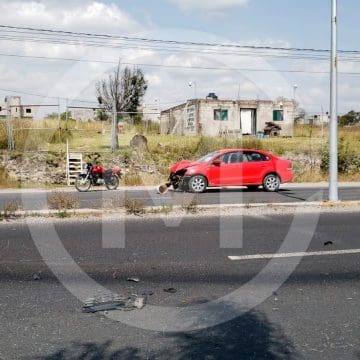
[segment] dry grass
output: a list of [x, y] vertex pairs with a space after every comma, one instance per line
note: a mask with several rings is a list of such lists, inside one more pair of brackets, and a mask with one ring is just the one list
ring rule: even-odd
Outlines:
[[124, 185], [129, 186], [138, 186], [143, 185], [143, 180], [141, 176], [137, 173], [132, 171], [133, 172], [126, 173], [124, 176]]
[[145, 207], [144, 202], [143, 202], [140, 200], [125, 198], [124, 203], [126, 214], [135, 215], [140, 215], [145, 214]]
[[313, 182], [321, 182], [328, 181], [328, 176], [319, 170], [308, 170], [300, 174], [295, 175], [294, 180], [294, 182], [300, 183]]
[[48, 203], [51, 209], [61, 210], [65, 210], [72, 209], [76, 208], [79, 202], [78, 198], [69, 193], [58, 191], [53, 191], [48, 197]]
[[9, 176], [7, 171], [4, 166], [0, 165], [0, 188], [10, 188], [17, 187], [18, 183], [18, 182], [14, 180]]
[[182, 209], [187, 213], [195, 214], [196, 213], [199, 211], [199, 206], [200, 204], [199, 197], [196, 193], [189, 202], [186, 202], [182, 204]]
[[[247, 137], [240, 139], [229, 137], [218, 137], [214, 138], [198, 136], [193, 137], [172, 135], [159, 135], [154, 132], [147, 133], [149, 154], [143, 154], [140, 158], [134, 155], [129, 145], [131, 139], [136, 133], [141, 131], [139, 127], [127, 126], [125, 133], [119, 135], [119, 141], [120, 149], [115, 155], [127, 160], [136, 164], [154, 164], [159, 168], [160, 178], [158, 174], [142, 174], [132, 171], [124, 176], [123, 184], [129, 186], [158, 184], [167, 179], [169, 164], [184, 159], [196, 159], [209, 152], [222, 148], [256, 148], [265, 150], [277, 155], [291, 158], [292, 155], [305, 155], [311, 159], [319, 159], [328, 142], [328, 131], [327, 127], [296, 126], [294, 138], [279, 138], [259, 139]], [[57, 120], [32, 121], [26, 120], [16, 120], [14, 126], [15, 144], [17, 151], [37, 151], [41, 150], [58, 153], [67, 151], [64, 141], [69, 133], [59, 131], [59, 124]], [[85, 153], [99, 152], [103, 154], [102, 161], [105, 165], [112, 156], [110, 152], [111, 136], [111, 127], [110, 122], [98, 122], [86, 123], [69, 120], [67, 126], [73, 136], [69, 138], [70, 150]], [[354, 153], [360, 154], [360, 125], [349, 128], [339, 128], [339, 137], [345, 138]], [[295, 182], [324, 180], [327, 176], [317, 172], [317, 167], [309, 171], [300, 160]], [[0, 187], [14, 187], [18, 184], [4, 174], [4, 169], [0, 168]], [[7, 149], [6, 122], [0, 120], [0, 148]], [[347, 181], [358, 179], [356, 172], [339, 177]], [[66, 123], [61, 120], [60, 125], [61, 129], [66, 129]], [[32, 130], [30, 129], [45, 127], [48, 130]]]

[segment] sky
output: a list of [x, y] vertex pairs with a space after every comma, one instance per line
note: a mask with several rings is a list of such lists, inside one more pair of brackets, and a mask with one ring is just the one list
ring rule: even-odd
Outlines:
[[[329, 54], [322, 55], [322, 59], [304, 58], [295, 53], [286, 57], [280, 56], [282, 51], [272, 51], [271, 57], [265, 52], [240, 52], [219, 46], [210, 48], [184, 46], [180, 49], [163, 43], [160, 49], [138, 47], [114, 48], [111, 41], [104, 41], [102, 47], [86, 46], [82, 43], [72, 44], [38, 43], [26, 40], [6, 39], [8, 29], [0, 28], [0, 98], [10, 95], [22, 95], [23, 103], [56, 105], [58, 100], [63, 108], [67, 97], [69, 105], [96, 106], [95, 83], [109, 75], [120, 60], [122, 66], [141, 67], [148, 81], [149, 87], [144, 101], [149, 108], [163, 110], [194, 97], [201, 98], [214, 91], [221, 99], [275, 99], [279, 97], [295, 98], [309, 114], [329, 111]], [[261, 46], [321, 49], [330, 49], [331, 21], [331, 0], [212, 0], [125, 0], [121, 1], [89, 0], [62, 1], [54, 0], [6, 1], [0, 0], [0, 25], [37, 28], [165, 40]], [[360, 111], [360, 54], [339, 61], [339, 112], [343, 113], [352, 110]], [[360, 30], [357, 17], [360, 12], [360, 2], [353, 0], [338, 0], [338, 41], [340, 50], [360, 50]], [[53, 58], [77, 59], [82, 61], [66, 61]], [[48, 113], [57, 109], [49, 106]]]

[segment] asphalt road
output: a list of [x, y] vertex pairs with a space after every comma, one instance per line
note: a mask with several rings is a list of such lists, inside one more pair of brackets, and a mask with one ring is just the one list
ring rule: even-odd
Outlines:
[[[165, 223], [162, 219], [152, 220], [136, 219], [123, 222], [114, 218], [102, 223], [98, 220], [54, 220], [51, 224], [44, 219], [32, 220], [29, 226], [24, 221], [0, 223], [0, 359], [242, 359], [360, 359], [360, 253], [342, 255], [339, 251], [359, 249], [360, 228], [359, 215], [355, 213], [322, 214], [317, 222], [316, 214], [299, 215], [294, 221], [292, 216], [223, 217], [174, 219]], [[148, 303], [143, 310], [135, 310], [140, 316], [152, 305], [185, 307], [208, 303], [238, 289], [246, 288], [248, 282], [263, 271], [252, 294], [241, 301], [245, 309], [248, 300], [258, 291], [270, 287], [271, 291], [265, 299], [248, 311], [229, 321], [203, 330], [168, 332], [144, 330], [111, 320], [103, 314], [81, 314], [82, 302], [73, 294], [86, 288], [81, 276], [69, 270], [70, 264], [58, 246], [57, 235], [66, 250], [81, 268], [97, 283], [119, 294], [148, 293]], [[299, 251], [306, 238], [312, 239], [306, 252], [314, 252], [319, 255], [302, 258], [278, 258], [268, 269], [269, 261], [264, 259], [230, 261], [229, 256], [259, 255], [280, 252], [287, 254]], [[123, 229], [126, 236], [126, 248], [104, 249], [104, 237], [111, 237], [116, 245]], [[45, 253], [54, 270], [62, 274], [61, 283], [50, 271], [39, 252]], [[221, 307], [214, 307], [212, 317], [220, 321], [225, 319], [226, 311]], [[154, 324], [159, 321], [149, 313], [146, 324]], [[287, 272], [296, 259], [300, 261], [292, 273]], [[72, 295], [62, 284], [70, 283], [74, 290]], [[285, 275], [286, 281], [278, 288], [274, 285]], [[128, 277], [139, 277], [139, 283], [126, 281]], [[177, 293], [167, 293], [162, 290], [170, 287], [175, 288]], [[292, 234], [289, 244], [283, 242], [288, 233]], [[226, 306], [232, 306], [236, 315], [237, 308], [234, 301]], [[230, 238], [233, 248], [224, 248]], [[322, 251], [338, 251], [326, 256]], [[314, 235], [311, 228], [315, 224], [316, 228]], [[176, 327], [183, 324], [169, 324]]]
[[[319, 200], [328, 200], [328, 190], [320, 187], [306, 188], [298, 187], [300, 188], [287, 187], [285, 183], [278, 193], [268, 193], [261, 190], [255, 191], [249, 191], [246, 189], [210, 189], [205, 193], [197, 195], [198, 202], [201, 204], [243, 204], [266, 203], [280, 203], [303, 202], [314, 199]], [[78, 208], [89, 208], [112, 207], [121, 205], [125, 198], [140, 200], [145, 206], [182, 205], [190, 201], [194, 196], [194, 194], [170, 191], [164, 195], [158, 195], [155, 188], [148, 190], [126, 190], [108, 191], [98, 188], [85, 193], [80, 193], [76, 191], [66, 191], [66, 193], [71, 195], [77, 202]], [[21, 208], [25, 210], [39, 210], [49, 208], [49, 197], [53, 192], [35, 192], [27, 191], [22, 193], [18, 191], [0, 192], [0, 209], [12, 202], [20, 204]], [[339, 198], [344, 201], [353, 200], [360, 200], [360, 187], [345, 187], [339, 189]]]

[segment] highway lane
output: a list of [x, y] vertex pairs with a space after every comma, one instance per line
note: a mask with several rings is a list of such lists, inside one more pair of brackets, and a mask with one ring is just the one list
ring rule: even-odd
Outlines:
[[[320, 187], [306, 188], [288, 188], [284, 184], [278, 193], [267, 193], [261, 190], [255, 191], [249, 191], [245, 189], [211, 189], [202, 194], [196, 195], [197, 201], [201, 204], [244, 204], [267, 203], [281, 203], [304, 202], [310, 199], [324, 200], [328, 199], [328, 190]], [[185, 204], [189, 202], [194, 198], [194, 194], [170, 191], [163, 195], [157, 194], [155, 188], [148, 190], [138, 190], [134, 189], [128, 190], [121, 189], [116, 191], [109, 191], [98, 189], [84, 193], [80, 193], [75, 190], [66, 190], [66, 193], [76, 199], [78, 208], [93, 208], [121, 206], [125, 198], [140, 200], [146, 206], [158, 206], [167, 205], [172, 206]], [[21, 193], [18, 191], [0, 192], [0, 209], [12, 202], [19, 203], [24, 210], [37, 210], [49, 208], [49, 204], [48, 199], [52, 192], [32, 192], [31, 190]], [[360, 187], [342, 187], [339, 192], [339, 198], [344, 201], [355, 200], [360, 200]]]
[[[166, 333], [137, 329], [109, 319], [103, 315], [85, 315], [80, 312], [81, 302], [68, 292], [54, 276], [41, 257], [33, 239], [34, 234], [49, 234], [49, 223], [42, 219], [32, 222], [30, 228], [23, 220], [0, 224], [0, 285], [2, 289], [0, 299], [0, 359], [27, 358], [32, 359], [79, 358], [85, 354], [90, 358], [119, 359], [187, 359], [191, 358], [208, 359], [358, 359], [360, 352], [359, 330], [360, 326], [360, 253], [304, 258], [279, 289], [275, 289], [267, 299], [247, 313], [226, 323], [204, 330], [190, 332]], [[53, 224], [64, 246], [73, 259], [96, 281], [115, 292], [123, 294], [153, 292], [148, 301], [152, 305], [183, 306], [199, 304], [216, 299], [242, 287], [264, 269], [269, 260], [230, 261], [228, 256], [277, 253], [290, 229], [295, 231], [297, 241], [286, 248], [286, 253], [298, 250], [297, 242], [304, 238], [311, 229], [305, 225], [312, 222], [316, 214], [303, 214], [294, 225], [292, 216], [229, 217], [187, 218], [175, 226], [160, 219], [127, 220], [125, 224], [112, 218], [107, 222], [96, 220], [54, 220]], [[317, 252], [360, 249], [360, 226], [357, 213], [321, 214], [307, 251]], [[125, 229], [126, 245], [124, 249], [104, 249], [101, 237], [104, 223], [116, 241], [120, 229]], [[275, 282], [285, 269], [289, 259], [276, 259], [274, 268], [266, 273], [268, 282]], [[229, 236], [240, 239], [238, 248], [220, 248], [221, 239]], [[42, 245], [52, 246], [52, 235], [47, 235]], [[178, 291], [174, 294], [164, 293], [163, 288], [173, 287]], [[125, 281], [129, 277], [139, 277], [140, 283]], [[75, 284], [80, 281], [76, 275], [67, 274]], [[40, 280], [34, 281], [33, 274], [39, 272]], [[59, 256], [56, 261], [57, 265], [66, 260]]]

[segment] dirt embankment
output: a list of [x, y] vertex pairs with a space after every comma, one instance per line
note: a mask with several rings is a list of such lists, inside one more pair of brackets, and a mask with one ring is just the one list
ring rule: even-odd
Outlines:
[[[18, 182], [26, 182], [46, 184], [66, 185], [66, 153], [38, 152], [22, 154], [20, 153], [2, 154], [0, 157], [0, 166], [4, 168], [11, 179]], [[136, 175], [138, 178], [136, 183], [128, 185], [153, 185], [155, 181], [157, 184], [160, 179], [164, 178], [164, 169], [153, 163], [147, 165], [147, 161], [136, 156], [131, 156], [125, 162], [122, 156], [114, 156], [108, 154], [100, 156], [98, 161], [102, 163], [105, 167], [120, 166], [129, 177], [129, 181]], [[293, 165], [297, 175], [300, 177], [308, 172], [319, 171], [320, 167], [321, 159], [312, 157], [305, 154], [297, 154], [287, 153], [282, 156], [293, 161]], [[84, 155], [84, 161], [88, 161], [89, 155]]]

